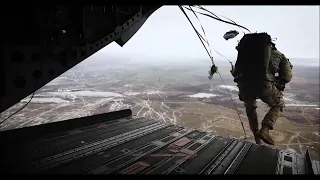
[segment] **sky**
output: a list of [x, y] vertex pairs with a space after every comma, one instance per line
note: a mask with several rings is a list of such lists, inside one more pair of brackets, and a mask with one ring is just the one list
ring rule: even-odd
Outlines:
[[[274, 38], [278, 38], [275, 42], [278, 49], [282, 52], [289, 58], [310, 58], [319, 59], [319, 6], [202, 6], [212, 12], [226, 17], [247, 28], [252, 32], [266, 32]], [[143, 59], [147, 57], [156, 57], [155, 61], [159, 59], [188, 58], [208, 59], [208, 56], [200, 41], [185, 16], [177, 6], [163, 6], [152, 14], [134, 36], [122, 47], [121, 47], [114, 42], [98, 52], [101, 55], [108, 53], [114, 55], [136, 57]], [[235, 47], [238, 41], [243, 35], [239, 28], [201, 15], [198, 15], [208, 38], [211, 47], [233, 61], [236, 57], [236, 52]], [[227, 41], [222, 37], [228, 30], [237, 30], [241, 33], [235, 38]], [[199, 32], [203, 34], [198, 21], [190, 11], [186, 10], [188, 15]], [[225, 59], [213, 51], [213, 58], [217, 60]]]

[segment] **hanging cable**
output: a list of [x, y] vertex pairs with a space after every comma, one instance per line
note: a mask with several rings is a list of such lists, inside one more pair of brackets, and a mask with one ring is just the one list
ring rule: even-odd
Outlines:
[[[179, 6], [181, 10], [182, 10], [192, 26], [196, 32], [199, 37], [208, 44], [209, 50], [209, 52], [206, 48], [208, 54], [210, 54], [209, 56], [212, 60], [213, 61], [213, 56], [211, 50], [212, 49], [218, 54], [223, 57], [227, 59], [225, 60], [228, 60], [231, 65], [233, 66], [232, 62], [226, 57], [217, 51], [213, 48], [211, 48], [207, 37], [203, 27], [200, 21], [200, 20], [195, 13], [196, 12], [193, 12], [196, 17], [197, 18], [200, 25], [202, 29], [206, 39], [203, 38], [195, 28], [192, 23], [191, 21], [183, 9]], [[191, 7], [189, 8], [191, 9], [189, 9], [185, 7], [183, 7], [189, 10], [193, 11]], [[214, 62], [212, 62], [213, 63], [214, 65]]]
[[[0, 125], [7, 121], [7, 120], [22, 110], [31, 102], [34, 97], [36, 90], [36, 89], [38, 82], [38, 78], [36, 78], [36, 81], [34, 85], [33, 92], [28, 102], [16, 111], [10, 115], [0, 122]], [[40, 61], [40, 66], [39, 68], [41, 72], [42, 69], [42, 65], [43, 61], [44, 60]]]
[[[229, 18], [226, 17], [215, 13], [213, 13], [210, 11], [206, 9], [199, 5], [197, 6], [199, 7], [195, 6], [195, 7], [205, 11], [215, 16], [215, 17], [219, 17], [218, 18], [217, 20], [230, 24], [237, 26], [238, 26], [239, 29], [245, 34], [241, 29], [242, 28], [246, 30], [251, 33], [249, 29], [245, 27], [238, 24], [234, 21]], [[222, 20], [219, 16], [220, 16], [232, 22], [232, 23]], [[212, 18], [214, 18], [213, 16]]]
[[[244, 134], [244, 138], [246, 141], [247, 136], [244, 126], [244, 125], [239, 112], [234, 101], [230, 92], [228, 90], [228, 94], [233, 104], [233, 107], [234, 105], [236, 111], [242, 127]], [[224, 85], [226, 85], [219, 71], [217, 72], [220, 78]]]
[[[213, 65], [214, 64], [213, 60], [213, 56], [212, 58], [211, 55], [204, 44], [201, 38], [201, 36], [196, 29], [189, 18], [186, 13], [183, 9], [182, 6], [179, 5], [179, 7], [186, 17], [195, 31], [204, 47], [206, 50], [209, 56], [212, 61]], [[246, 137], [247, 137], [243, 122], [242, 121], [240, 114], [232, 97], [231, 93], [228, 90], [228, 93], [230, 97], [236, 111], [239, 119], [241, 123], [244, 134], [244, 138], [246, 141]], [[217, 69], [217, 73], [218, 73], [221, 80], [224, 85], [226, 85], [219, 71]], [[198, 17], [196, 18], [198, 19], [201, 26], [203, 30], [204, 31], [203, 27], [201, 24], [201, 23]], [[190, 8], [192, 12], [192, 8], [190, 6]], [[208, 44], [209, 48], [210, 48], [209, 42]], [[205, 31], [204, 34], [206, 37], [205, 33]], [[222, 55], [221, 53], [218, 54]], [[207, 41], [208, 43], [208, 38]], [[231, 61], [230, 63], [232, 64]]]
[[195, 7], [210, 13], [211, 14], [215, 16], [221, 20], [222, 19], [218, 16], [220, 16], [230, 21], [235, 25], [239, 26], [240, 29], [240, 26], [234, 21], [229, 18], [226, 17], [216, 13], [212, 13], [212, 12], [206, 9], [199, 5], [195, 6], [193, 7]]
[[207, 48], [203, 42], [200, 36], [201, 36], [196, 29], [189, 18], [186, 13], [180, 5], [179, 6], [179, 7], [186, 17], [192, 26], [194, 30], [198, 36], [201, 42], [210, 58], [212, 62], [212, 64], [214, 64], [213, 59], [211, 56], [211, 55], [207, 49]]
[[[237, 23], [229, 18], [226, 17], [216, 13], [212, 13], [212, 12], [206, 9], [199, 5], [195, 6], [193, 7], [195, 7], [208, 12], [213, 15], [214, 15], [220, 19], [222, 19], [219, 17], [222, 17], [230, 21], [236, 25], [237, 25]], [[241, 31], [245, 34], [245, 33], [241, 28], [239, 25], [238, 27], [240, 30]], [[250, 32], [249, 29], [248, 31]]]
[[[200, 20], [193, 9], [192, 9], [189, 5], [190, 9], [186, 7], [183, 7], [193, 12], [196, 17], [197, 18], [200, 25], [203, 31], [205, 36], [206, 36], [207, 40], [208, 41], [206, 41], [209, 47], [209, 48], [211, 55], [212, 56], [210, 44], [209, 45], [208, 39], [205, 32], [203, 27], [200, 21]], [[232, 61], [230, 59], [223, 55], [213, 48], [212, 48], [215, 52], [227, 60], [231, 65], [233, 67]]]
[[205, 37], [207, 41], [207, 43], [209, 47], [209, 51], [212, 57], [212, 54], [210, 46], [208, 39], [208, 38], [201, 23], [200, 20], [196, 14], [191, 7], [192, 6], [189, 6], [191, 11], [192, 11], [195, 16], [197, 19], [201, 27]]
[[[251, 33], [251, 31], [247, 28], [234, 22], [235, 21], [231, 22], [230, 22], [223, 20], [213, 13], [201, 7], [202, 8], [198, 8], [201, 9], [210, 13], [211, 14], [213, 15], [211, 15], [207, 14], [196, 11], [198, 13], [209, 17], [222, 22], [236, 26], [237, 26], [246, 30]], [[217, 17], [214, 17], [215, 16]]]
[[[206, 40], [204, 39], [194, 27], [192, 23], [188, 17], [183, 9], [182, 10], [191, 24], [198, 35], [200, 37], [208, 44], [210, 55], [209, 55], [213, 62], [213, 56], [212, 54], [210, 45], [204, 29], [202, 25], [200, 20], [194, 11], [191, 7], [192, 6], [188, 6], [190, 7], [190, 9], [186, 7], [183, 7], [193, 12], [197, 19], [201, 27], [206, 38]], [[225, 56], [223, 55], [213, 48], [212, 48], [216, 53], [223, 57], [230, 63], [232, 68], [233, 68], [233, 65], [231, 60]]]
[[[193, 5], [192, 7], [194, 7], [208, 12], [214, 16], [215, 16], [215, 18], [219, 19], [217, 20], [222, 20], [220, 17], [213, 13], [201, 7], [198, 7]], [[191, 11], [192, 10], [187, 7], [183, 7], [185, 8]], [[202, 14], [200, 12], [196, 11], [194, 12], [196, 12], [200, 14]], [[190, 7], [190, 6], [189, 5], [189, 7]]]
[[14, 115], [21, 111], [23, 109], [30, 103], [34, 96], [35, 92], [36, 91], [34, 91], [31, 96], [30, 100], [24, 105], [16, 111], [10, 115], [2, 121], [1, 120], [0, 125], [6, 121]]

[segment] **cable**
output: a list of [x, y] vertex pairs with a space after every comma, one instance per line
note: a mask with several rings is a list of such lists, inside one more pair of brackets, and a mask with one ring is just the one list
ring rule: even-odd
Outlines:
[[[215, 16], [219, 18], [218, 20], [217, 18], [217, 20], [230, 24], [237, 26], [238, 26], [239, 29], [245, 34], [241, 29], [242, 28], [246, 30], [251, 33], [251, 31], [247, 28], [238, 24], [234, 21], [229, 18], [226, 17], [218, 14], [215, 14], [199, 5], [198, 6], [200, 7], [196, 7], [202, 10], [206, 11]], [[220, 16], [232, 22], [232, 23], [222, 20], [219, 16]]]
[[[194, 11], [191, 7], [192, 6], [188, 6], [190, 7], [190, 9], [186, 7], [183, 7], [193, 12], [196, 17], [197, 18], [200, 25], [207, 40], [204, 39], [194, 27], [192, 23], [186, 14], [182, 8], [182, 10], [188, 19], [191, 24], [198, 35], [199, 36], [208, 44], [209, 48], [210, 55], [209, 55], [212, 60], [213, 61], [213, 56], [212, 54], [210, 45], [207, 37], [203, 27], [200, 20], [197, 15], [196, 15]], [[225, 56], [223, 55], [213, 48], [212, 48], [215, 52], [226, 59], [231, 65], [232, 67], [233, 65], [230, 59], [229, 59]], [[211, 63], [215, 64], [214, 63], [214, 62]], [[179, 7], [181, 8], [180, 5]]]
[[[228, 90], [228, 95], [229, 95], [233, 104], [235, 108], [240, 121], [243, 129], [244, 135], [245, 136], [244, 138], [246, 141], [246, 137], [247, 137], [243, 122], [241, 119], [240, 113], [239, 112], [234, 101], [230, 92]], [[219, 71], [216, 72], [218, 73], [220, 78], [224, 85], [226, 85]]]
[[205, 37], [207, 39], [207, 43], [209, 47], [209, 51], [212, 57], [212, 54], [210, 46], [208, 39], [208, 38], [201, 23], [200, 20], [196, 14], [191, 7], [192, 6], [189, 6], [191, 11], [192, 11], [195, 16], [197, 19], [201, 27]]
[[[237, 26], [246, 30], [251, 33], [251, 31], [247, 28], [234, 22], [235, 21], [231, 22], [230, 22], [223, 20], [213, 13], [201, 7], [200, 9], [204, 10], [205, 11], [209, 12], [211, 15], [195, 11], [196, 12], [198, 13], [209, 17], [222, 22], [236, 26]], [[213, 15], [214, 15], [214, 16], [212, 16]], [[215, 16], [217, 16], [215, 17], [214, 17]]]
[[[206, 41], [209, 47], [209, 51], [210, 51], [212, 58], [213, 56], [211, 50], [211, 49], [208, 38], [206, 34], [206, 32], [205, 32], [200, 20], [197, 15], [191, 7], [192, 6], [188, 6], [191, 8], [189, 9], [187, 7], [183, 7], [187, 9], [192, 11], [196, 18], [197, 18], [203, 32], [203, 33], [207, 39], [207, 41]], [[233, 65], [230, 59], [226, 57], [213, 48], [212, 48], [216, 53], [223, 57], [228, 61], [229, 61], [229, 62], [233, 67]]]
[[192, 26], [194, 30], [200, 39], [200, 40], [208, 54], [210, 58], [212, 58], [211, 55], [207, 49], [207, 48], [204, 44], [202, 40], [204, 40], [208, 45], [208, 40], [205, 40], [196, 29], [192, 23], [190, 19], [187, 15], [186, 13], [180, 5], [179, 7], [182, 11]]
[[[208, 10], [204, 8], [199, 5], [195, 6], [193, 4], [193, 7], [195, 7], [202, 10], [206, 11], [213, 15], [217, 18], [221, 20], [221, 18], [215, 14]], [[199, 7], [197, 7], [197, 6], [198, 6]]]
[[192, 26], [199, 38], [206, 51], [210, 58], [212, 62], [212, 64], [214, 64], [213, 59], [211, 56], [211, 55], [204, 44], [203, 41], [202, 41], [200, 36], [201, 36], [196, 29], [189, 18], [186, 13], [180, 5], [179, 7], [186, 17]]
[[[192, 23], [190, 19], [187, 15], [185, 11], [183, 10], [182, 6], [179, 6], [179, 7], [182, 11], [192, 26], [194, 30], [200, 39], [201, 42], [205, 48], [205, 49], [207, 52], [211, 60], [213, 65], [215, 65], [214, 63], [212, 54], [209, 42], [208, 41], [207, 36], [206, 38], [207, 40], [204, 39], [196, 29]], [[233, 65], [231, 61], [226, 57], [224, 56], [220, 53], [214, 49], [212, 48], [214, 51], [220, 55], [228, 60], [231, 65]], [[205, 36], [206, 36], [206, 34], [202, 25], [199, 19], [195, 13], [194, 13], [198, 20], [200, 25], [201, 26]], [[208, 44], [209, 48], [209, 52], [203, 42], [204, 41]]]
[[[218, 16], [209, 11], [203, 8], [203, 9], [201, 9], [202, 7], [201, 8], [193, 5], [192, 7], [195, 7], [199, 9], [204, 10], [208, 12], [215, 16], [215, 18], [217, 18], [218, 20], [223, 20]], [[192, 11], [191, 9], [189, 9], [188, 7], [183, 7], [189, 10]], [[203, 14], [197, 11], [195, 11], [196, 13]], [[190, 7], [190, 6], [189, 6]], [[194, 10], [193, 10], [194, 11]]]
[[26, 104], [16, 111], [10, 115], [2, 121], [1, 120], [0, 125], [10, 118], [14, 115], [21, 111], [23, 109], [30, 103], [34, 96], [35, 92], [36, 91], [34, 91], [30, 99]]
[[[38, 83], [38, 78], [36, 78], [36, 80], [33, 90], [33, 92], [29, 101], [24, 105], [16, 111], [0, 122], [0, 125], [16, 114], [26, 107], [32, 100], [35, 94], [37, 85]], [[40, 67], [39, 68], [41, 72], [42, 68], [43, 59], [40, 63]]]
[[[200, 21], [200, 20], [197, 15], [196, 15], [194, 10], [189, 6], [191, 8], [189, 9], [187, 7], [183, 7], [185, 8], [193, 12], [196, 17], [197, 18], [200, 25], [203, 31], [205, 36], [206, 36], [207, 40], [208, 41], [204, 40], [205, 41], [206, 41], [209, 47], [209, 51], [210, 51], [212, 57], [212, 55], [211, 48], [209, 43], [208, 40], [208, 39], [205, 32], [203, 27]], [[212, 48], [215, 52], [226, 59], [231, 65], [232, 67], [233, 65], [230, 59], [229, 59], [223, 55], [213, 48]], [[203, 38], [202, 35], [201, 37]]]
[[[184, 10], [183, 10], [182, 6], [179, 5], [179, 7], [184, 14], [185, 15], [192, 26], [199, 38], [206, 50], [208, 54], [211, 59], [213, 64], [214, 64], [213, 59], [210, 54], [203, 42], [201, 38], [201, 36], [195, 28], [191, 21]], [[243, 122], [242, 121], [240, 114], [232, 97], [231, 93], [228, 90], [228, 93], [234, 106], [240, 121], [243, 129], [244, 135], [244, 140], [246, 140], [246, 136], [247, 137]], [[221, 80], [224, 85], [226, 85], [219, 71], [216, 72], [218, 73]], [[200, 24], [203, 30], [204, 31], [203, 27], [201, 24], [201, 23], [198, 17], [195, 15], [199, 21]], [[192, 12], [192, 8], [190, 6], [190, 8]], [[209, 42], [208, 44], [209, 48], [210, 48]], [[218, 54], [222, 55], [224, 57], [221, 53]], [[205, 31], [204, 34], [206, 37], [205, 33]], [[228, 61], [232, 64], [229, 60]], [[207, 41], [208, 43], [208, 40]]]
[[[220, 16], [230, 21], [235, 24], [237, 24], [237, 23], [229, 18], [226, 17], [216, 13], [212, 13], [212, 12], [206, 9], [199, 5], [198, 6], [197, 8], [201, 9], [210, 13], [214, 15], [220, 19], [222, 19], [218, 17]], [[241, 31], [245, 34], [245, 33], [241, 28], [239, 25], [238, 27], [240, 30]]]

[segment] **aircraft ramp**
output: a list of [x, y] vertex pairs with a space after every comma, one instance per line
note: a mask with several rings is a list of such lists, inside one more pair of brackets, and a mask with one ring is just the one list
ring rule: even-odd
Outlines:
[[262, 145], [257, 145], [250, 142], [227, 138], [210, 133], [198, 131], [143, 118], [133, 117], [130, 109], [114, 112], [36, 126], [0, 132], [1, 154], [1, 173], [32, 173], [93, 174], [213, 174], [319, 174], [319, 161], [312, 161], [308, 154], [304, 155], [278, 150]]

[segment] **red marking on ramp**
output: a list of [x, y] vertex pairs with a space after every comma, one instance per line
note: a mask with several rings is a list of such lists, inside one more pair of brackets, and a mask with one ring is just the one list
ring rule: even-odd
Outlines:
[[179, 146], [180, 147], [185, 145], [191, 141], [189, 138], [185, 137], [182, 138], [174, 142], [173, 145]]
[[179, 152], [179, 149], [170, 149], [169, 151], [174, 153]]

